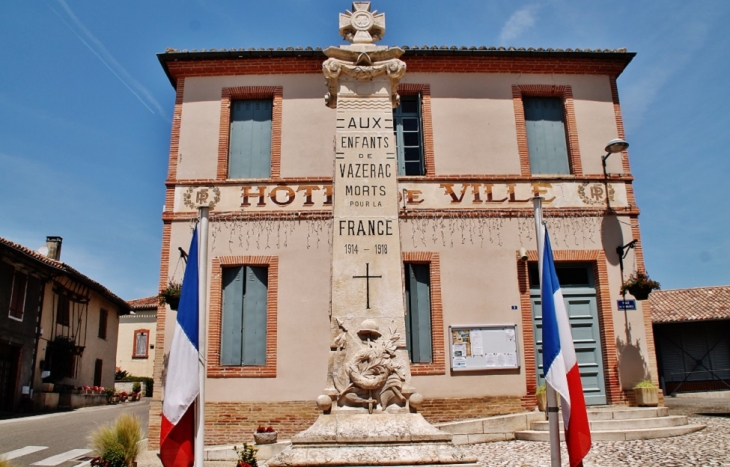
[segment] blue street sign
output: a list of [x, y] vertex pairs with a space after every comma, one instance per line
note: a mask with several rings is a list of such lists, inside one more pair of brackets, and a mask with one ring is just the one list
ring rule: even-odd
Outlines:
[[617, 301], [618, 309], [621, 310], [636, 310], [636, 300], [619, 300]]

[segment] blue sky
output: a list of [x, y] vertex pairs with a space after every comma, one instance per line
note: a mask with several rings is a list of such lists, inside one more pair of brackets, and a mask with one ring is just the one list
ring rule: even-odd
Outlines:
[[[43, 245], [48, 234], [64, 237], [62, 260], [104, 284], [126, 300], [157, 293], [164, 193], [174, 93], [155, 56], [167, 48], [194, 49], [341, 45], [337, 30], [337, 14], [351, 7], [351, 2], [324, 0], [267, 1], [161, 0], [88, 1], [41, 0], [1, 2], [0, 13], [0, 192], [0, 235], [35, 249]], [[725, 184], [730, 174], [730, 66], [727, 59], [730, 48], [730, 1], [545, 1], [541, 2], [456, 0], [446, 1], [374, 0], [373, 8], [386, 13], [385, 45], [456, 45], [573, 48], [625, 48], [638, 54], [618, 81], [638, 203], [647, 270], [665, 289], [730, 284], [730, 219]], [[597, 158], [603, 154], [602, 148], [595, 148]]]

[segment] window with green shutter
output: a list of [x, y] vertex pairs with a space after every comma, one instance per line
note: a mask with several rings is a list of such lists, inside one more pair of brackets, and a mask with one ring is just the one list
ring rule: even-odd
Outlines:
[[266, 335], [267, 313], [268, 267], [239, 266], [237, 267], [227, 267], [223, 269], [223, 305], [221, 333], [221, 365], [266, 365]]
[[273, 99], [243, 99], [231, 101], [229, 145], [228, 178], [236, 179], [241, 178], [270, 178], [271, 172], [272, 108], [273, 110]]
[[571, 174], [568, 156], [568, 149], [566, 135], [565, 114], [563, 100], [558, 97], [532, 97], [524, 96], [523, 101], [531, 174]]
[[430, 264], [404, 263], [406, 301], [406, 342], [409, 355], [412, 363], [429, 363], [433, 361], [432, 348], [432, 333], [430, 291]]
[[425, 175], [421, 106], [421, 98], [419, 94], [412, 96], [402, 96], [400, 105], [393, 110], [393, 116], [394, 132], [396, 139], [398, 170], [399, 175], [411, 175], [416, 176]]

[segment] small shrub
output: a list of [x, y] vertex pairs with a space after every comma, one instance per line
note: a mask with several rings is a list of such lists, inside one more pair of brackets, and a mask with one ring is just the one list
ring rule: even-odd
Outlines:
[[257, 449], [247, 443], [243, 443], [240, 451], [235, 445], [234, 450], [238, 456], [238, 460], [235, 467], [257, 467], [257, 463], [256, 456]]
[[635, 389], [640, 388], [655, 388], [655, 386], [651, 380], [647, 379], [638, 382], [634, 387]]
[[141, 390], [141, 383], [137, 381], [138, 382], [134, 382], [132, 388], [132, 392], [137, 393], [139, 393]]
[[536, 391], [536, 395], [542, 394], [546, 392], [546, 384], [544, 383], [539, 386], [538, 386]]
[[142, 431], [139, 419], [134, 415], [123, 413], [114, 422], [107, 424], [101, 426], [92, 432], [90, 439], [92, 445], [98, 456], [100, 456], [100, 465], [108, 467], [123, 467], [132, 465], [139, 453], [139, 442], [142, 438]]

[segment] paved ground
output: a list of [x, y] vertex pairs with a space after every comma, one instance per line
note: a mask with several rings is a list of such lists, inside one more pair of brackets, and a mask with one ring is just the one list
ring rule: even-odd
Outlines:
[[[670, 415], [689, 415], [689, 423], [707, 425], [706, 429], [685, 436], [641, 441], [607, 442], [594, 442], [591, 451], [584, 461], [584, 467], [663, 466], [669, 467], [682, 466], [730, 466], [730, 399], [700, 398], [696, 399], [682, 398], [667, 398], [665, 403], [670, 409]], [[508, 441], [474, 445], [470, 447], [484, 466], [537, 467], [550, 466], [549, 444], [542, 442]], [[563, 447], [562, 454], [563, 465], [567, 465], [567, 453]]]
[[[665, 403], [670, 409], [670, 414], [684, 414], [690, 416], [690, 423], [707, 425], [706, 429], [685, 436], [641, 441], [607, 442], [594, 442], [592, 449], [584, 463], [584, 467], [663, 466], [667, 467], [692, 466], [730, 466], [730, 398], [667, 398]], [[548, 442], [507, 441], [479, 444], [465, 447], [478, 456], [480, 463], [484, 466], [537, 467], [550, 466], [550, 455]], [[138, 460], [138, 467], [161, 467], [161, 464], [153, 452], [145, 452]], [[205, 462], [206, 467], [234, 467], [233, 462]], [[567, 454], [563, 448], [562, 455], [563, 465], [567, 466]]]

